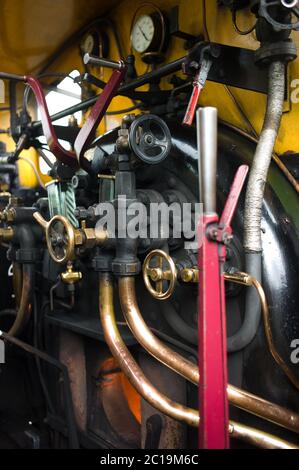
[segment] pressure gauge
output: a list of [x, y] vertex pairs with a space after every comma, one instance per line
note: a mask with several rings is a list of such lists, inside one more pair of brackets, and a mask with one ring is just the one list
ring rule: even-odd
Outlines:
[[95, 30], [91, 30], [86, 34], [85, 34], [81, 41], [80, 46], [83, 55], [88, 54], [97, 56], [107, 58], [109, 53], [109, 42], [107, 34], [105, 32], [93, 29]]
[[[159, 8], [151, 4], [143, 4], [136, 11], [132, 21], [131, 32], [131, 46], [134, 51], [140, 54], [143, 61], [147, 63], [158, 63], [163, 61], [163, 54], [167, 41], [166, 21], [165, 17]], [[140, 10], [145, 8], [148, 10], [142, 14], [140, 14]]]
[[133, 49], [137, 52], [142, 53], [146, 52], [150, 47], [154, 40], [156, 31], [155, 30], [155, 26], [153, 18], [149, 15], [141, 15], [136, 21], [133, 27], [131, 37], [132, 45]]
[[84, 54], [88, 53], [89, 54], [91, 55], [95, 50], [97, 47], [97, 42], [95, 36], [96, 35], [89, 33], [91, 34], [87, 34], [83, 39], [81, 43], [81, 49]]

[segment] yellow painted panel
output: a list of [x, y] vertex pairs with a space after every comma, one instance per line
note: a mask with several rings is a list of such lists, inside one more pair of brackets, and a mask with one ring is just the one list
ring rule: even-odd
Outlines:
[[[119, 32], [125, 55], [131, 53], [130, 40], [130, 27], [136, 9], [145, 2], [138, 0], [88, 0], [41, 0], [37, 2], [33, 0], [0, 0], [2, 21], [0, 32], [0, 59], [1, 69], [19, 73], [36, 73], [49, 57], [71, 34], [89, 21], [104, 13], [113, 21]], [[180, 5], [180, 29], [196, 36], [201, 34], [212, 41], [256, 50], [259, 46], [254, 33], [242, 37], [234, 30], [230, 10], [226, 8], [219, 8], [216, 0], [156, 0], [155, 4], [167, 13], [173, 6]], [[200, 104], [216, 106], [219, 110], [220, 118], [246, 130], [251, 130], [236, 105], [236, 101], [258, 134], [261, 129], [266, 101], [265, 95], [232, 88], [229, 90], [221, 85], [209, 82], [200, 100]], [[276, 147], [278, 154], [290, 150], [299, 153], [299, 143], [297, 137], [297, 124], [299, 120], [299, 103], [287, 103]], [[82, 61], [77, 43], [61, 55], [52, 66], [51, 71], [66, 72], [76, 69], [83, 71]], [[164, 60], [169, 61], [177, 59], [185, 54], [184, 41], [173, 37]], [[238, 24], [241, 29], [245, 29], [254, 24], [255, 18], [248, 9], [238, 13]], [[98, 130], [99, 135], [119, 124], [122, 115], [106, 116]], [[118, 97], [112, 101], [109, 111], [119, 110], [133, 106], [128, 98]], [[299, 59], [289, 66], [289, 82], [299, 77]], [[112, 59], [118, 59], [119, 55], [113, 33], [106, 28], [110, 38]], [[137, 54], [136, 63], [138, 74], [146, 72], [146, 66]], [[111, 72], [94, 69], [91, 72], [108, 81]], [[169, 77], [162, 80], [162, 88], [170, 88]], [[294, 42], [299, 46], [299, 33], [293, 33]], [[0, 128], [3, 127], [5, 117], [0, 112]], [[33, 175], [25, 178], [27, 182], [33, 182]], [[204, 4], [206, 4], [206, 15], [204, 15]]]

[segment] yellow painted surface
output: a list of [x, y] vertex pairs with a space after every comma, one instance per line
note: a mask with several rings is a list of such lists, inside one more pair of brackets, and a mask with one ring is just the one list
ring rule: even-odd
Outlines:
[[[37, 74], [47, 60], [63, 43], [69, 36], [93, 19], [104, 14], [112, 20], [119, 32], [125, 55], [130, 54], [130, 29], [135, 10], [144, 2], [137, 0], [62, 0], [0, 0], [1, 21], [0, 38], [0, 70], [23, 74], [28, 73]], [[217, 0], [206, 0], [206, 30], [205, 28], [203, 0], [156, 0], [155, 4], [167, 13], [175, 4], [180, 6], [180, 29], [194, 35], [204, 34], [206, 38], [215, 42], [253, 49], [257, 49], [259, 45], [253, 32], [246, 36], [240, 36], [234, 30], [229, 9], [217, 7]], [[224, 86], [209, 82], [201, 98], [201, 104], [216, 106], [219, 110], [220, 118], [246, 130], [249, 130], [233, 100]], [[291, 150], [299, 153], [299, 142], [297, 138], [297, 130], [299, 118], [299, 104], [286, 103], [286, 110], [275, 150], [279, 153]], [[266, 96], [230, 87], [231, 91], [256, 131], [260, 133], [265, 107]], [[78, 43], [59, 56], [49, 71], [68, 72], [75, 69], [83, 70]], [[173, 38], [166, 56], [166, 61], [171, 61], [185, 54], [184, 43], [181, 39]], [[254, 23], [255, 18], [247, 9], [238, 14], [238, 24], [241, 29], [246, 29]], [[121, 116], [107, 116], [99, 128], [99, 134], [119, 124]], [[28, 185], [36, 184], [36, 179], [22, 162], [21, 180]], [[115, 98], [109, 111], [126, 108], [132, 105], [131, 101], [125, 98]], [[289, 66], [289, 81], [299, 78], [299, 59]], [[109, 29], [105, 28], [109, 35], [111, 47], [110, 57], [117, 60], [118, 54], [114, 36]], [[146, 66], [137, 55], [137, 70], [140, 75], [145, 72]], [[4, 113], [0, 113], [0, 129], [8, 124]], [[299, 33], [293, 33], [293, 38], [299, 47]], [[103, 71], [101, 78], [108, 79], [111, 72]], [[170, 88], [167, 77], [162, 83], [163, 88]], [[99, 70], [94, 69], [93, 74], [99, 74]], [[14, 148], [9, 141], [9, 149]], [[28, 170], [32, 176], [27, 175]]]

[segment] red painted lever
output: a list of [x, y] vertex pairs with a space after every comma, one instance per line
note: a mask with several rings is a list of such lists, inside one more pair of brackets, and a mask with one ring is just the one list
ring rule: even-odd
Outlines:
[[232, 220], [245, 182], [249, 169], [248, 165], [243, 165], [239, 167], [230, 190], [230, 192], [225, 205], [220, 221], [219, 226], [221, 230], [230, 229]]
[[212, 60], [203, 58], [200, 70], [196, 75], [193, 84], [193, 91], [189, 103], [183, 122], [184, 126], [185, 125], [191, 126], [194, 120], [196, 109], [198, 103], [199, 97], [205, 85], [210, 70], [212, 65]]
[[90, 167], [90, 162], [83, 156], [94, 137], [95, 132], [99, 124], [102, 119], [125, 76], [127, 68], [124, 62], [120, 62], [118, 69], [114, 71], [111, 77], [90, 113], [89, 117], [79, 133], [75, 142], [75, 148], [76, 154], [65, 150], [59, 143], [55, 133], [42, 87], [38, 80], [30, 76], [21, 77], [31, 88], [36, 98], [41, 115], [42, 128], [49, 147], [51, 151], [58, 160], [63, 163], [74, 168], [79, 168], [79, 166], [88, 171]]
[[24, 77], [25, 81], [30, 87], [35, 95], [38, 107], [41, 115], [41, 119], [43, 131], [47, 141], [49, 147], [51, 151], [58, 160], [65, 164], [74, 168], [78, 168], [78, 163], [75, 154], [64, 149], [59, 143], [56, 135], [54, 129], [49, 113], [48, 108], [43, 90], [41, 85], [38, 80], [32, 77], [28, 76]]
[[104, 116], [110, 104], [126, 74], [127, 68], [124, 62], [120, 62], [118, 69], [114, 71], [111, 77], [90, 113], [85, 124], [84, 125], [78, 135], [75, 142], [75, 149], [78, 161], [80, 166], [87, 171], [90, 167], [90, 163], [84, 156], [86, 150], [94, 137], [95, 132], [100, 122]]
[[193, 90], [188, 106], [183, 122], [184, 126], [185, 125], [191, 126], [193, 122], [200, 94], [203, 89], [203, 87], [199, 82], [199, 74], [197, 74], [193, 86]]

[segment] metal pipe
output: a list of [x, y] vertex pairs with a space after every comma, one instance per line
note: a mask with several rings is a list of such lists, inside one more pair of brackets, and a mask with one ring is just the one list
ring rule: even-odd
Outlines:
[[217, 163], [217, 117], [218, 113], [216, 108], [210, 107], [200, 108], [198, 114], [198, 143], [199, 151], [200, 173], [201, 181], [200, 183], [202, 200], [199, 202], [203, 202], [204, 206], [204, 213], [216, 213], [216, 185]]
[[181, 316], [176, 310], [173, 304], [169, 301], [170, 302], [161, 302], [161, 311], [165, 320], [174, 331], [182, 338], [192, 344], [198, 346], [198, 336], [197, 329], [190, 326], [185, 322]]
[[[250, 287], [247, 293], [245, 301], [245, 313], [242, 325], [238, 331], [227, 339], [227, 351], [231, 353], [239, 351], [249, 345], [256, 335], [261, 319], [261, 308], [257, 292], [253, 287]], [[262, 273], [262, 264], [261, 253], [245, 253], [245, 264], [247, 272], [252, 273], [257, 280], [261, 281]]]
[[[31, 308], [30, 304], [33, 292], [35, 275], [35, 263], [24, 263], [22, 269], [23, 276], [22, 277], [22, 288], [19, 307], [17, 304], [17, 314], [14, 323], [8, 333], [11, 336], [16, 336], [20, 335], [27, 324], [31, 316]], [[14, 232], [14, 238], [19, 241], [21, 249], [26, 250], [32, 250], [35, 245], [35, 241], [34, 236], [30, 227], [24, 224], [17, 227]]]
[[186, 423], [197, 428], [199, 424], [199, 416], [198, 412], [174, 402], [157, 390], [147, 379], [132, 356], [120, 335], [115, 318], [113, 302], [113, 283], [110, 273], [100, 273], [99, 294], [100, 314], [105, 340], [109, 347], [112, 354], [136, 391], [152, 406], [168, 416], [175, 419]]
[[262, 309], [263, 318], [265, 333], [269, 349], [270, 352], [273, 358], [289, 379], [294, 386], [299, 390], [299, 382], [297, 378], [285, 362], [278, 352], [274, 343], [270, 322], [269, 308], [263, 287], [257, 280], [248, 274], [243, 272], [231, 274], [227, 273], [225, 275], [225, 279], [231, 282], [247, 286], [253, 286], [256, 290], [259, 297], [260, 302]]
[[250, 253], [260, 253], [262, 249], [261, 228], [262, 206], [264, 195], [264, 191], [273, 152], [280, 126], [283, 110], [285, 87], [285, 64], [280, 61], [275, 61], [270, 64], [269, 69], [269, 89], [266, 112], [263, 127], [255, 153], [249, 177], [245, 203], [244, 224], [244, 246], [246, 251]]
[[12, 266], [13, 280], [13, 287], [15, 298], [15, 300], [17, 308], [19, 307], [22, 293], [22, 269], [20, 264], [16, 262], [13, 262]]
[[[113, 282], [110, 273], [102, 273], [100, 276], [99, 294], [100, 302], [100, 313], [102, 325], [106, 342], [109, 347], [112, 354], [117, 361], [120, 367], [138, 393], [151, 405], [158, 410], [174, 419], [185, 422], [195, 427], [199, 426], [200, 422], [199, 412], [185, 407], [174, 402], [164, 395], [157, 391], [147, 379], [135, 361], [121, 338], [116, 322], [113, 303]], [[283, 448], [296, 449], [297, 446], [270, 435], [256, 430], [230, 420], [229, 427], [230, 437], [239, 439], [259, 447], [268, 448]]]
[[14, 323], [10, 329], [7, 335], [14, 336], [18, 336], [22, 332], [24, 328], [27, 324], [31, 316], [31, 311], [30, 302], [32, 294], [34, 281], [34, 266], [29, 264], [23, 264], [23, 273], [22, 292], [21, 296], [20, 303]]
[[[262, 243], [261, 230], [262, 208], [265, 186], [277, 136], [278, 134], [283, 111], [285, 88], [285, 63], [278, 61], [270, 63], [269, 70], [269, 88], [266, 112], [262, 131], [257, 145], [250, 172], [246, 195], [244, 213], [244, 242], [246, 271], [261, 283], [262, 259]], [[249, 345], [254, 338], [257, 332], [261, 317], [261, 309], [258, 295], [254, 288], [250, 288], [246, 296], [244, 320], [240, 329], [231, 337], [227, 338], [227, 346], [228, 352], [234, 352], [242, 350]]]
[[[165, 365], [183, 376], [188, 380], [196, 385], [199, 383], [200, 377], [197, 365], [189, 361], [168, 348], [157, 338], [153, 334], [146, 324], [143, 319], [137, 303], [135, 291], [135, 279], [131, 277], [125, 277], [119, 279], [119, 293], [122, 310], [132, 332], [141, 345], [154, 357]], [[298, 414], [231, 385], [229, 385], [227, 390], [229, 402], [233, 405], [245, 411], [296, 433], [299, 433], [299, 416]]]
[[152, 355], [165, 365], [185, 378], [187, 376], [190, 381], [195, 384], [198, 384], [199, 376], [198, 367], [168, 347], [153, 334], [144, 321], [138, 307], [135, 291], [135, 279], [132, 277], [121, 277], [119, 280], [119, 295], [121, 307], [125, 318], [133, 334], [141, 345]]
[[249, 444], [260, 448], [267, 449], [299, 449], [298, 446], [282, 439], [271, 435], [262, 431], [234, 422], [230, 422], [229, 431], [231, 437], [241, 440]]

